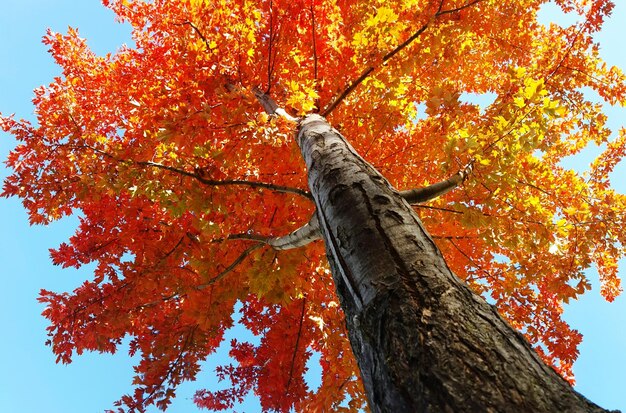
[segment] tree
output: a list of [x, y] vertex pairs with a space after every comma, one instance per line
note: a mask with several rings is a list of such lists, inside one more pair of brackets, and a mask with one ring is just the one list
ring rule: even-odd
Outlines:
[[[591, 88], [609, 103], [626, 101], [626, 81], [620, 70], [601, 63], [593, 36], [613, 7], [611, 1], [558, 1], [563, 10], [582, 16], [581, 22], [568, 27], [539, 25], [536, 12], [545, 1], [387, 1], [378, 3], [343, 1], [118, 1], [104, 2], [133, 27], [135, 45], [110, 56], [96, 57], [73, 28], [65, 35], [50, 33], [44, 38], [64, 75], [35, 93], [38, 125], [3, 116], [2, 127], [22, 142], [7, 159], [14, 172], [5, 182], [3, 195], [21, 197], [33, 223], [42, 224], [80, 210], [81, 223], [75, 236], [50, 253], [55, 264], [75, 267], [95, 262], [94, 277], [71, 293], [42, 292], [52, 348], [62, 363], [85, 350], [114, 352], [125, 336], [131, 336], [130, 353], [141, 353], [133, 394], [122, 397], [118, 404], [129, 411], [141, 411], [150, 403], [165, 408], [180, 381], [194, 379], [200, 362], [216, 349], [231, 321], [236, 302], [241, 304], [242, 323], [261, 339], [258, 345], [233, 340], [231, 354], [238, 363], [218, 369], [218, 376], [233, 381], [230, 390], [196, 393], [198, 406], [224, 410], [253, 389], [266, 410], [339, 410], [345, 397], [353, 410], [365, 403], [360, 374], [373, 411], [404, 405], [417, 410], [446, 406], [454, 411], [475, 411], [477, 406], [502, 411], [513, 401], [541, 412], [539, 403], [554, 401], [544, 411], [601, 410], [571, 390], [536, 354], [568, 380], [581, 337], [560, 318], [562, 305], [590, 288], [583, 271], [594, 264], [602, 276], [602, 294], [611, 301], [620, 291], [616, 262], [624, 253], [625, 197], [610, 188], [609, 174], [626, 152], [626, 133], [611, 140], [600, 106], [590, 103], [580, 89]], [[607, 145], [585, 177], [563, 168], [558, 162], [593, 142]], [[302, 376], [312, 351], [321, 352], [322, 386], [316, 391], [308, 390]], [[524, 334], [536, 353], [486, 304], [473, 293], [489, 296], [505, 319]], [[493, 96], [493, 102], [482, 106], [472, 102], [468, 94]], [[456, 364], [459, 354], [469, 359], [463, 368]], [[423, 227], [407, 203], [416, 204]], [[485, 398], [497, 388], [502, 397]], [[481, 377], [477, 387], [468, 377]]]

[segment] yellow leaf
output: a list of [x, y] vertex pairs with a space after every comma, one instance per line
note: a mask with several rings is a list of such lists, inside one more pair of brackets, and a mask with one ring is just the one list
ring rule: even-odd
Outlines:
[[391, 23], [396, 21], [398, 17], [391, 8], [385, 7], [379, 7], [376, 15], [369, 18], [366, 23], [370, 27], [376, 26], [379, 23]]
[[361, 33], [362, 32], [359, 32], [355, 33], [352, 41], [352, 45], [357, 47], [363, 45], [363, 46], [367, 46], [369, 42], [368, 38]]
[[479, 165], [483, 165], [484, 166], [490, 165], [491, 161], [489, 159], [480, 157], [477, 157], [477, 161]]
[[538, 209], [540, 207], [541, 203], [541, 201], [539, 197], [535, 196], [529, 196], [527, 200], [528, 204], [533, 207]]

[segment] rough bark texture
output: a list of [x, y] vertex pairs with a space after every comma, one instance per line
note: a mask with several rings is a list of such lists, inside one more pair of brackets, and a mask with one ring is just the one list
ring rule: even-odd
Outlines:
[[411, 205], [412, 205], [428, 201], [436, 198], [449, 192], [455, 188], [466, 179], [472, 170], [472, 166], [470, 163], [465, 169], [460, 171], [446, 180], [425, 187], [402, 191], [400, 192], [400, 196], [406, 200]]
[[317, 216], [315, 213], [308, 223], [287, 235], [269, 239], [267, 243], [275, 249], [278, 250], [284, 250], [301, 247], [320, 238], [319, 225]]
[[524, 338], [504, 321], [493, 307], [475, 294], [450, 271], [436, 246], [409, 205], [372, 166], [362, 159], [337, 131], [319, 115], [310, 115], [300, 123], [298, 141], [308, 169], [309, 184], [317, 207], [319, 223], [337, 290], [345, 316], [351, 343], [360, 369], [372, 412], [606, 412], [578, 393], [552, 369], [543, 363]]

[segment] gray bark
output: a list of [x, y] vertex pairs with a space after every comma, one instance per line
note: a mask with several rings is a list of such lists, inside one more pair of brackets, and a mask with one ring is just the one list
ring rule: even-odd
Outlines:
[[338, 132], [319, 115], [310, 115], [300, 122], [298, 140], [308, 171], [309, 186], [315, 201], [321, 231], [339, 298], [344, 311], [351, 344], [360, 369], [371, 410], [375, 412], [598, 412], [605, 411], [579, 394], [551, 368], [545, 365], [521, 334], [508, 325], [491, 305], [475, 294], [449, 270], [440, 252], [409, 205], [372, 166], [362, 159]]
[[[425, 187], [402, 191], [398, 194], [410, 204], [413, 205], [431, 200], [451, 191], [466, 179], [471, 172], [472, 168], [471, 164], [446, 180]], [[277, 250], [284, 250], [302, 247], [321, 238], [321, 234], [316, 210], [308, 223], [286, 235], [278, 237], [268, 238], [265, 242]]]
[[288, 234], [280, 237], [271, 238], [266, 242], [276, 250], [284, 250], [301, 247], [316, 240], [320, 239], [321, 235], [319, 231], [319, 225], [316, 212], [311, 218], [308, 223]]
[[408, 203], [412, 205], [428, 201], [434, 199], [451, 191], [457, 187], [461, 183], [467, 179], [472, 170], [472, 165], [471, 163], [465, 167], [465, 168], [449, 178], [443, 181], [421, 188], [401, 191], [400, 196], [404, 198]]

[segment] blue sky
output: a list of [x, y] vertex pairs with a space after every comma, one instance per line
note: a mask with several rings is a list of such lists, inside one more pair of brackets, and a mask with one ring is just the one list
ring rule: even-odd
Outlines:
[[[0, 274], [3, 292], [0, 302], [0, 363], [5, 374], [0, 374], [0, 413], [82, 413], [99, 412], [112, 407], [112, 402], [131, 389], [132, 361], [123, 352], [115, 355], [85, 354], [76, 358], [71, 365], [56, 365], [49, 347], [44, 346], [46, 321], [39, 315], [44, 308], [35, 301], [41, 288], [57, 291], [70, 291], [91, 275], [88, 267], [78, 270], [61, 270], [51, 264], [47, 251], [67, 239], [74, 231], [77, 221], [71, 218], [43, 227], [29, 227], [26, 215], [17, 199], [0, 199]], [[30, 101], [34, 87], [48, 83], [58, 72], [40, 39], [47, 27], [63, 32], [70, 26], [79, 28], [81, 34], [98, 54], [112, 52], [129, 39], [129, 28], [114, 22], [114, 15], [96, 0], [1, 0], [0, 23], [0, 112], [31, 119], [33, 110]], [[567, 307], [564, 317], [585, 336], [580, 357], [575, 366], [579, 391], [593, 401], [606, 408], [626, 410], [626, 296], [621, 296], [612, 304], [604, 302], [596, 289], [579, 301]], [[626, 68], [626, 55], [623, 44], [626, 34], [626, 2], [618, 0], [614, 15], [598, 39], [602, 45], [602, 55], [610, 63]], [[188, 412], [196, 410], [190, 399], [197, 388], [214, 386], [213, 367], [227, 356], [222, 351], [206, 364], [198, 383], [182, 385], [170, 411], [174, 413]], [[626, 192], [626, 165], [622, 162], [612, 178], [621, 192]], [[0, 132], [0, 159], [4, 159], [15, 143], [9, 136]], [[626, 123], [626, 110], [607, 108], [615, 130], [619, 121]], [[589, 163], [591, 151], [568, 162], [569, 166], [582, 170]], [[259, 410], [258, 404], [252, 399], [237, 410], [252, 413]], [[597, 275], [590, 271], [589, 276], [597, 287]], [[6, 169], [0, 166], [0, 180], [7, 175]], [[556, 14], [546, 13], [545, 18], [555, 18]], [[626, 263], [622, 262], [620, 268], [623, 276]]]

